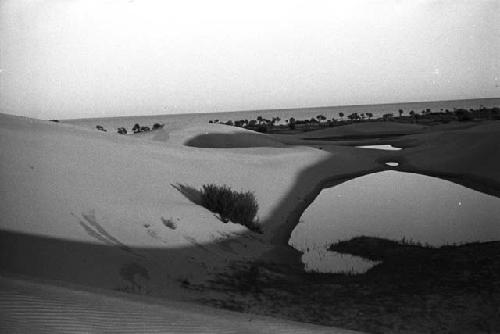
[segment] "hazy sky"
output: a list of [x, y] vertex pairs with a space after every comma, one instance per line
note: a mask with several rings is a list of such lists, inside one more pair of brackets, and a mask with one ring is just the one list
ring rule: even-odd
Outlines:
[[165, 1], [131, 0], [0, 0], [0, 111], [39, 118], [67, 118], [141, 114], [224, 111], [254, 109], [472, 98], [500, 96], [500, 1], [401, 1], [303, 1], [289, 0], [277, 1], [195, 0]]

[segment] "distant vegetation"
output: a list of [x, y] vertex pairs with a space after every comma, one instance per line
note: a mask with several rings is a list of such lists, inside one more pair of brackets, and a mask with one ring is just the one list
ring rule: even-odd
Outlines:
[[[154, 123], [152, 127], [153, 128], [151, 128], [147, 126], [141, 126], [140, 124], [136, 123], [133, 127], [131, 131], [135, 134], [143, 132], [148, 132], [153, 130], [157, 130], [163, 128], [166, 124]], [[127, 134], [128, 132], [126, 128], [125, 127], [121, 127], [117, 129], [117, 133], [120, 134]]]
[[262, 233], [262, 231], [255, 219], [258, 209], [258, 204], [253, 193], [249, 191], [243, 193], [231, 190], [227, 185], [220, 186], [213, 184], [207, 184], [202, 186], [201, 193], [201, 204], [209, 210], [220, 215], [221, 220], [225, 223], [229, 221], [240, 224], [255, 232]]
[[358, 256], [374, 261], [379, 261], [406, 256], [409, 254], [418, 255], [427, 254], [430, 249], [434, 249], [434, 247], [410, 240], [404, 238], [400, 241], [366, 236], [359, 236], [346, 241], [340, 241], [331, 245], [328, 250], [340, 253]]
[[326, 127], [333, 127], [346, 125], [354, 123], [364, 122], [387, 121], [403, 123], [415, 123], [431, 125], [455, 121], [490, 120], [500, 120], [500, 108], [497, 107], [489, 108], [480, 105], [479, 109], [453, 109], [452, 111], [448, 109], [441, 109], [435, 112], [428, 108], [418, 112], [411, 110], [406, 112], [402, 109], [397, 109], [397, 116], [391, 112], [386, 113], [379, 117], [374, 119], [374, 114], [370, 112], [360, 113], [353, 113], [346, 115], [342, 112], [338, 113], [339, 119], [334, 118], [329, 119], [325, 116], [320, 114], [313, 118], [301, 120], [293, 117], [285, 119], [283, 123], [280, 117], [272, 117], [270, 120], [258, 115], [257, 119], [247, 120], [249, 119], [221, 121], [217, 119], [208, 121], [209, 123], [224, 124], [230, 126], [240, 127], [263, 133], [280, 133], [301, 132], [313, 130]]

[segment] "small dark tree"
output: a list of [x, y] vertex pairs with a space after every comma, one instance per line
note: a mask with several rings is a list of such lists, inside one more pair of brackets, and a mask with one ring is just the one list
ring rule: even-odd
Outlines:
[[344, 114], [345, 113], [341, 112], [340, 111], [339, 116], [341, 119], [342, 120], [343, 120]]
[[117, 133], [120, 134], [127, 134], [127, 130], [123, 127], [121, 127], [117, 129]]
[[132, 129], [133, 133], [137, 133], [141, 132], [141, 127], [137, 122]]
[[469, 121], [473, 120], [473, 118], [472, 113], [465, 109], [457, 109], [456, 111], [455, 109], [455, 114], [459, 122], [460, 121]]
[[358, 113], [353, 113], [347, 116], [350, 120], [354, 121], [357, 120], [359, 120], [360, 119], [360, 115], [359, 117]]
[[107, 130], [102, 127], [101, 125], [97, 125], [96, 128], [97, 130], [106, 132]]
[[392, 120], [394, 116], [393, 113], [387, 113], [383, 115], [383, 119], [384, 121], [391, 120]]
[[164, 127], [165, 124], [155, 123], [152, 128], [154, 130], [160, 129]]
[[259, 125], [256, 131], [263, 133], [267, 133], [268, 132], [268, 128], [267, 124], [263, 124]]
[[398, 111], [399, 115], [399, 117], [401, 117], [403, 113], [403, 109], [399, 109]]

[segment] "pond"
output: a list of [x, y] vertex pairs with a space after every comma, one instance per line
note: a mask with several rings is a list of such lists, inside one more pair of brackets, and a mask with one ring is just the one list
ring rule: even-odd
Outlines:
[[329, 245], [338, 241], [345, 241], [354, 237], [363, 236], [377, 237], [395, 240], [408, 240], [436, 246], [459, 243], [500, 240], [500, 199], [439, 178], [390, 170], [363, 176], [330, 188], [323, 189], [319, 195], [301, 216], [300, 221], [292, 234], [289, 244], [304, 253], [302, 259], [307, 271], [340, 272], [344, 271], [363, 272], [372, 267], [375, 263], [355, 256], [348, 256], [326, 250]]
[[394, 151], [401, 150], [402, 148], [391, 146], [393, 145], [366, 145], [362, 146], [355, 146], [358, 148], [372, 149], [387, 150]]

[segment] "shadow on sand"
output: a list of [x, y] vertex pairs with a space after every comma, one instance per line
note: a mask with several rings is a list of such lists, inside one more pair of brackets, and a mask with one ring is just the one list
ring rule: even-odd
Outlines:
[[[162, 291], [160, 286], [170, 278], [170, 272], [183, 272], [187, 275], [196, 266], [210, 266], [210, 256], [224, 257], [224, 253], [208, 252], [212, 247], [219, 247], [227, 250], [229, 244], [254, 238], [255, 234], [250, 231], [229, 239], [220, 244], [200, 245], [177, 248], [139, 248], [127, 246], [127, 250], [111, 245], [75, 241], [4, 231], [0, 231], [0, 272], [13, 273], [101, 288], [148, 294], [159, 297], [169, 297], [168, 290]], [[264, 228], [264, 235], [259, 241], [270, 250], [263, 256], [242, 258], [229, 247], [234, 260], [226, 262], [226, 268], [239, 261], [249, 264], [256, 263], [265, 263], [266, 267], [287, 268], [285, 274], [292, 272], [300, 287], [300, 280], [314, 280], [321, 276], [321, 284], [329, 284], [329, 275], [304, 274], [300, 258], [300, 253], [288, 245], [288, 240], [302, 213], [324, 187], [329, 187], [356, 177], [392, 168], [384, 165], [384, 161], [401, 161], [404, 169], [404, 154], [395, 154], [391, 152], [364, 150], [348, 147], [336, 147], [335, 152], [319, 163], [301, 172], [288, 192], [266, 220], [261, 222]], [[468, 175], [456, 176], [446, 175], [442, 178], [476, 189], [481, 187], [476, 179], [471, 179]], [[196, 189], [184, 186], [172, 185], [194, 203], [200, 204], [199, 194]], [[346, 325], [342, 317], [353, 318], [353, 315], [337, 313], [327, 324]], [[315, 318], [315, 314], [303, 313], [304, 317], [296, 319], [309, 322], [324, 323], [321, 319]], [[205, 263], [194, 264], [190, 262], [196, 252], [204, 252]], [[213, 275], [205, 278], [208, 282], [216, 275], [221, 273], [218, 269], [210, 268], [205, 271]], [[277, 295], [272, 299], [276, 306], [287, 302], [288, 294], [284, 300]], [[358, 302], [371, 305], [369, 300], [363, 297], [361, 292], [355, 295]], [[270, 314], [283, 317], [289, 317], [295, 313], [285, 314], [275, 310]], [[494, 184], [489, 192], [498, 196], [500, 187]], [[311, 304], [300, 304], [292, 305], [298, 310], [311, 307]], [[193, 286], [188, 279], [178, 283], [184, 287]], [[380, 312], [365, 313], [368, 318], [370, 313], [375, 320], [380, 316]], [[358, 289], [355, 281], [348, 284], [350, 289]], [[397, 312], [393, 312], [394, 322], [400, 321]], [[349, 276], [344, 275], [343, 280], [351, 280]], [[347, 297], [350, 290], [343, 290]], [[231, 270], [223, 272], [231, 276]], [[407, 316], [404, 312], [401, 317]]]

